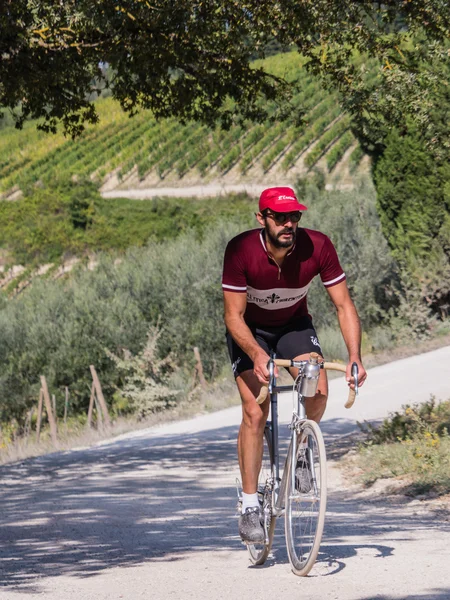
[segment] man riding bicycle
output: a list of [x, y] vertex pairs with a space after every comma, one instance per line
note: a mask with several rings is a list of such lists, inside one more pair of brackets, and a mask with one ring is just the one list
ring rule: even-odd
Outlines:
[[[238, 453], [243, 489], [242, 513], [239, 519], [239, 533], [244, 542], [258, 543], [265, 541], [257, 490], [257, 482], [262, 458], [264, 429], [270, 406], [268, 399], [260, 405], [255, 402], [262, 384], [267, 384], [269, 379], [267, 366], [270, 351], [275, 351], [278, 358], [301, 360], [308, 359], [311, 351], [323, 354], [307, 308], [307, 292], [313, 278], [318, 274], [336, 308], [339, 323], [349, 356], [346, 376], [350, 387], [355, 388], [351, 374], [351, 364], [356, 361], [359, 370], [358, 385], [362, 385], [367, 376], [360, 357], [361, 329], [358, 314], [349, 294], [345, 274], [340, 266], [336, 251], [329, 238], [320, 232], [299, 227], [298, 223], [307, 207], [300, 203], [290, 187], [273, 187], [262, 192], [256, 217], [262, 228], [243, 232], [228, 243], [224, 259], [223, 280], [224, 306], [227, 341], [234, 374], [242, 402], [243, 416], [238, 438]], [[321, 370], [316, 396], [304, 399], [308, 418], [319, 422], [326, 408], [328, 389], [326, 372]], [[290, 374], [296, 378], [297, 369], [290, 368]]]

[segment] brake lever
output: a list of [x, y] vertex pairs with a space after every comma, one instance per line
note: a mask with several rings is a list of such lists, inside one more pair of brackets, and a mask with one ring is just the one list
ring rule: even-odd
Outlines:
[[269, 381], [268, 390], [270, 394], [272, 393], [272, 389], [274, 376], [274, 372], [275, 368], [273, 360], [270, 360], [268, 364], [269, 376]]
[[351, 369], [351, 374], [354, 379], [354, 385], [355, 393], [357, 396], [359, 391], [358, 384], [358, 366], [356, 362], [353, 362]]

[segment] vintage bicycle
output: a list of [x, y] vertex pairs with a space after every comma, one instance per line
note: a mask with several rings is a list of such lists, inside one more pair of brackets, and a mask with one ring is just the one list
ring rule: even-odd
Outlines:
[[[311, 352], [309, 360], [301, 361], [278, 359], [273, 355], [269, 362], [269, 385], [262, 387], [256, 402], [261, 404], [270, 395], [271, 415], [265, 426], [263, 460], [258, 482], [258, 494], [262, 510], [265, 539], [262, 544], [251, 543], [247, 544], [251, 562], [258, 566], [265, 562], [271, 550], [277, 517], [285, 516], [285, 536], [288, 555], [292, 570], [296, 575], [305, 576], [309, 573], [318, 555], [324, 526], [327, 494], [326, 450], [319, 425], [314, 421], [307, 419], [303, 398], [314, 396], [317, 388], [320, 369], [347, 371], [343, 364], [321, 361], [318, 354]], [[289, 390], [293, 392], [294, 407], [290, 424], [291, 436], [282, 476], [280, 472], [278, 409], [278, 393]], [[275, 367], [298, 367], [298, 374], [292, 386], [276, 386]], [[355, 384], [355, 390], [351, 389], [344, 407], [349, 408], [353, 405], [358, 389], [358, 367], [354, 362], [351, 371]]]

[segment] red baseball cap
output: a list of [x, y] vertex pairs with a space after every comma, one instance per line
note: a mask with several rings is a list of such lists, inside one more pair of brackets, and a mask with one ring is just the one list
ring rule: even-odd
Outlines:
[[284, 212], [303, 211], [307, 210], [307, 207], [299, 203], [297, 198], [293, 189], [288, 187], [272, 187], [264, 190], [261, 194], [259, 202], [259, 211], [261, 212], [266, 209], [270, 209], [275, 212]]

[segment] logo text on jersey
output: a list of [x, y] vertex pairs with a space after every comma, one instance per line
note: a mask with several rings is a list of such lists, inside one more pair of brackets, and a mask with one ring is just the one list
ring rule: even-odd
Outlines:
[[313, 345], [318, 346], [316, 347], [321, 348], [320, 344], [317, 337], [313, 336], [310, 336], [310, 339]]
[[247, 287], [247, 302], [255, 304], [265, 309], [274, 310], [292, 306], [301, 300], [306, 296], [310, 284], [308, 284], [301, 288], [276, 288], [265, 290], [261, 290], [253, 288], [250, 286]]

